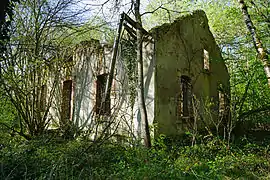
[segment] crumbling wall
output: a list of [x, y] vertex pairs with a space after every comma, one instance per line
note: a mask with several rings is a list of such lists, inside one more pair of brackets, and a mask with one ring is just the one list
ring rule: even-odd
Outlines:
[[94, 117], [96, 92], [95, 93], [96, 83], [96, 78], [98, 74], [102, 73], [103, 69], [102, 69], [104, 53], [103, 49], [97, 40], [93, 40], [89, 41], [85, 41], [79, 44], [76, 49], [74, 55], [73, 60], [75, 64], [72, 74], [73, 79], [74, 83], [74, 91], [75, 91], [74, 95], [73, 122], [79, 126], [88, 123], [90, 124], [93, 117]]
[[[218, 120], [219, 95], [218, 91], [219, 83], [228, 93], [229, 83], [229, 76], [226, 67], [222, 58], [218, 47], [216, 44], [213, 36], [209, 29], [207, 17], [203, 11], [196, 11], [191, 14], [180, 18], [169, 24], [165, 24], [152, 30], [153, 36], [155, 40], [155, 56], [156, 60], [155, 85], [155, 120], [158, 124], [158, 132], [163, 134], [175, 136], [184, 133], [189, 127], [194, 125], [194, 121], [201, 120], [196, 123], [199, 128], [203, 128], [208, 125], [213, 126], [213, 122]], [[187, 78], [190, 84], [191, 97], [192, 101], [189, 116], [183, 116], [183, 90], [183, 83], [180, 81]], [[208, 52], [209, 60], [208, 68], [205, 67], [204, 56], [204, 52]], [[213, 103], [208, 112], [206, 110], [207, 103]]]
[[[65, 116], [72, 114], [72, 122], [75, 127], [91, 131], [93, 134], [102, 133], [103, 129], [108, 129], [107, 133], [119, 134], [132, 137], [132, 138], [140, 136], [141, 130], [144, 124], [140, 120], [140, 115], [137, 102], [137, 85], [135, 84], [136, 92], [135, 103], [130, 103], [131, 96], [128, 72], [127, 59], [121, 56], [121, 47], [118, 53], [111, 92], [110, 103], [109, 107], [111, 111], [103, 113], [98, 111], [97, 102], [101, 100], [97, 94], [101, 89], [104, 90], [104, 83], [107, 77], [106, 74], [108, 74], [112, 55], [112, 47], [109, 45], [100, 44], [100, 42], [96, 40], [92, 40], [90, 41], [85, 41], [80, 43], [74, 51], [72, 72], [69, 78], [73, 83], [72, 104], [72, 108], [71, 112], [67, 110], [68, 107], [63, 105], [63, 109], [67, 112]], [[145, 74], [145, 94], [149, 120], [152, 122], [154, 117], [154, 74], [153, 43], [144, 43], [144, 50], [143, 50]], [[137, 70], [137, 62], [134, 58], [135, 68]], [[99, 84], [103, 82], [103, 89]], [[108, 124], [111, 128], [107, 128]], [[66, 102], [67, 104], [71, 102]]]
[[[229, 97], [229, 76], [220, 52], [212, 34], [209, 29], [207, 17], [203, 11], [196, 11], [188, 16], [181, 17], [171, 24], [165, 24], [159, 27], [155, 28], [151, 31], [152, 37], [148, 37], [143, 43], [144, 81], [146, 105], [149, 124], [157, 123], [157, 134], [163, 134], [171, 136], [177, 136], [187, 131], [215, 127], [216, 124], [222, 125], [221, 120], [221, 111], [225, 114], [225, 106], [228, 101], [220, 102]], [[127, 58], [123, 54], [125, 45], [123, 43], [118, 52], [109, 107], [111, 112], [107, 112], [96, 107], [97, 102], [101, 102], [99, 92], [104, 90], [104, 84], [110, 65], [112, 54], [112, 46], [101, 44], [96, 40], [82, 42], [74, 51], [72, 74], [68, 79], [73, 81], [72, 106], [72, 112], [66, 111], [72, 114], [72, 121], [74, 125], [91, 131], [95, 134], [103, 131], [104, 127], [111, 125], [107, 133], [120, 134], [129, 137], [141, 137], [144, 125], [140, 118], [140, 113], [137, 98], [138, 86], [135, 82], [137, 65], [136, 56]], [[133, 71], [132, 79], [129, 72]], [[130, 66], [131, 60], [134, 66]], [[136, 49], [131, 50], [136, 53]]]

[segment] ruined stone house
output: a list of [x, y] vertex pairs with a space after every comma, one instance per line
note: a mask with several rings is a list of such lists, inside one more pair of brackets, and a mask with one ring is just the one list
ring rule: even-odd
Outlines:
[[[212, 34], [209, 29], [207, 17], [203, 11], [198, 10], [189, 15], [177, 19], [172, 23], [163, 25], [155, 28], [150, 31], [151, 36], [146, 37], [143, 46], [144, 76], [146, 105], [150, 124], [156, 123], [157, 128], [155, 132], [171, 136], [177, 136], [194, 129], [202, 129], [215, 127], [218, 125], [222, 126], [228, 117], [229, 75], [219, 48], [216, 43]], [[95, 40], [81, 42], [73, 56], [73, 67], [69, 74], [63, 81], [61, 120], [72, 121], [79, 126], [85, 126], [95, 131], [95, 127], [99, 126], [104, 128], [106, 125], [110, 125], [110, 131], [125, 134], [131, 136], [135, 136], [140, 135], [143, 122], [141, 122], [136, 97], [136, 59], [134, 62], [135, 66], [131, 66], [122, 54], [125, 45], [120, 45], [116, 63], [112, 88], [111, 98], [106, 100], [104, 106], [101, 106], [101, 99], [104, 94], [105, 86], [108, 75], [112, 53], [112, 47], [101, 43]], [[55, 113], [53, 109], [51, 113]]]

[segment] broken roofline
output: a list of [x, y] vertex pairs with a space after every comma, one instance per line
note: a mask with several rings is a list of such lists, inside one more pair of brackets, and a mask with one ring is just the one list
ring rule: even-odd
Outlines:
[[205, 12], [203, 10], [199, 9], [194, 11], [193, 11], [185, 15], [180, 16], [175, 19], [172, 23], [165, 23], [161, 25], [155, 27], [150, 30], [149, 29], [149, 34], [153, 37], [157, 38], [159, 37], [155, 36], [152, 35], [157, 33], [155, 32], [161, 31], [165, 32], [173, 26], [173, 25], [183, 21], [190, 20], [191, 17], [197, 21], [201, 20], [202, 25], [204, 25], [204, 27], [208, 27], [209, 29], [208, 20], [208, 19]]
[[[190, 19], [190, 17], [192, 17], [197, 20], [199, 19], [204, 20], [201, 22], [207, 26], [204, 26], [209, 28], [208, 23], [208, 19], [204, 11], [199, 9], [194, 11], [193, 11], [185, 15], [180, 16], [177, 18], [171, 23], [165, 23], [159, 26], [154, 27], [148, 31], [146, 30], [140, 25], [136, 22], [124, 12], [121, 14], [121, 18], [119, 24], [120, 27], [121, 23], [123, 27], [124, 25], [124, 29], [123, 30], [126, 30], [131, 37], [135, 39], [134, 40], [136, 39], [136, 31], [133, 29], [137, 29], [139, 28], [142, 30], [143, 34], [149, 36], [154, 37], [153, 34], [158, 30], [169, 28], [174, 24], [178, 23], [178, 22]], [[92, 39], [88, 41], [82, 41], [78, 44], [83, 45], [88, 44], [88, 42], [94, 42], [95, 45], [96, 43], [96, 46], [101, 45], [99, 44], [100, 40], [94, 39]], [[112, 46], [112, 44], [108, 44], [106, 45]], [[146, 38], [145, 38], [144, 40], [150, 40]], [[100, 43], [102, 44], [104, 44], [104, 43]], [[122, 30], [121, 32], [122, 35]]]

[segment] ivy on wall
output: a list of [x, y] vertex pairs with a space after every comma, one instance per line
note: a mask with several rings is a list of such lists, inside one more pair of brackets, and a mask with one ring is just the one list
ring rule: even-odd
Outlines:
[[135, 41], [128, 40], [122, 39], [121, 42], [121, 57], [123, 60], [123, 61], [125, 64], [127, 72], [128, 82], [128, 89], [130, 93], [130, 102], [132, 108], [134, 106], [137, 92], [136, 90], [138, 81], [137, 71], [136, 54], [136, 45]]

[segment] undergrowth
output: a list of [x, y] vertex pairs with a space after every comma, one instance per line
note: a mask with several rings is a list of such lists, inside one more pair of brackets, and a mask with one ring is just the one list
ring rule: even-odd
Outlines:
[[1, 167], [0, 171], [1, 173], [0, 179], [102, 179], [240, 179], [270, 179], [270, 165], [269, 146], [261, 146], [245, 141], [241, 146], [231, 145], [229, 149], [225, 142], [216, 138], [211, 139], [204, 142], [193, 147], [181, 144], [167, 145], [164, 137], [158, 138], [154, 143], [153, 147], [149, 150], [143, 147], [139, 146], [122, 145], [117, 143], [107, 142], [100, 144], [91, 143], [84, 140], [75, 140], [71, 141], [57, 140], [50, 140], [43, 138], [29, 141], [25, 141], [17, 138], [1, 137], [0, 157]]

